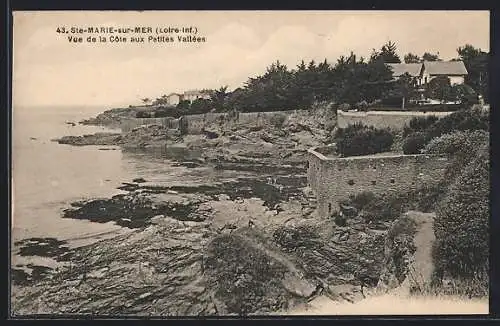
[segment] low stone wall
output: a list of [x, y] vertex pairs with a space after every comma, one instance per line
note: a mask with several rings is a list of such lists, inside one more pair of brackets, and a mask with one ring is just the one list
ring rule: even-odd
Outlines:
[[226, 126], [232, 124], [262, 125], [270, 123], [272, 117], [278, 115], [283, 115], [287, 117], [298, 112], [294, 110], [282, 111], [258, 112], [237, 112], [236, 114], [232, 113], [209, 113], [197, 115], [185, 115], [188, 125], [188, 134], [199, 134], [203, 128], [210, 124], [215, 124], [220, 123]]
[[368, 126], [372, 126], [376, 128], [389, 128], [395, 130], [403, 129], [405, 125], [409, 123], [412, 118], [434, 116], [441, 118], [454, 112], [428, 112], [402, 111], [378, 111], [356, 112], [347, 112], [339, 110], [337, 112], [337, 126], [340, 128], [346, 128], [349, 124], [361, 123]]
[[417, 155], [365, 156], [342, 158], [336, 158], [328, 157], [318, 152], [313, 148], [308, 151], [308, 184], [314, 192], [317, 198], [319, 215], [323, 217], [329, 217], [339, 209], [339, 202], [363, 191], [369, 191], [374, 193], [403, 192], [416, 189], [428, 184], [433, 184], [443, 176], [448, 163], [448, 157], [437, 155]]
[[135, 128], [142, 126], [154, 125], [158, 125], [163, 126], [169, 129], [179, 129], [179, 119], [177, 119], [166, 117], [160, 118], [136, 118], [122, 119], [120, 123], [120, 127], [122, 132], [127, 132]]
[[[220, 123], [226, 126], [232, 124], [262, 125], [270, 123], [273, 116], [280, 115], [287, 117], [293, 114], [306, 114], [309, 111], [291, 110], [289, 111], [252, 112], [238, 113], [211, 113], [191, 115], [185, 115], [184, 118], [187, 122], [187, 130], [188, 134], [199, 134], [206, 126]], [[123, 119], [120, 124], [122, 132], [127, 132], [137, 127], [151, 125], [161, 125], [171, 129], [179, 129], [179, 119], [165, 117], [163, 118], [137, 118]]]

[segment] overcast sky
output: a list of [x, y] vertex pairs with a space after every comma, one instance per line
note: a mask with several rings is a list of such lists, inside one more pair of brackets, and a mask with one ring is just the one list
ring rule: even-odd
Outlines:
[[[359, 56], [368, 57], [373, 48], [378, 48], [388, 40], [396, 42], [401, 58], [407, 51], [422, 55], [424, 51], [437, 52], [446, 60], [456, 57], [456, 47], [469, 43], [484, 50], [489, 50], [489, 13], [485, 11], [449, 11], [445, 12], [427, 11], [396, 11], [382, 12], [378, 11], [268, 12], [257, 11], [239, 12], [184, 12], [14, 12], [13, 103], [17, 106], [52, 105], [102, 105], [107, 107], [140, 103], [142, 97], [154, 98], [172, 92], [181, 92], [188, 89], [215, 88], [226, 85], [231, 89], [241, 86], [248, 78], [263, 73], [268, 65], [277, 59], [293, 68], [302, 60], [327, 60], [334, 63], [338, 57], [353, 51]], [[136, 26], [166, 27], [171, 26], [197, 26], [199, 36], [206, 36], [206, 42], [198, 44], [183, 43], [103, 44], [72, 44], [67, 41], [68, 34], [58, 34], [55, 29], [63, 27], [111, 26], [117, 27]]]

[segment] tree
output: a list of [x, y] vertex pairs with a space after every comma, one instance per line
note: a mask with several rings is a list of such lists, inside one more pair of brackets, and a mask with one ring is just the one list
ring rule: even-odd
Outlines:
[[202, 98], [198, 98], [193, 101], [190, 105], [189, 112], [191, 114], [203, 114], [209, 112], [212, 108], [213, 105], [211, 101], [207, 99]]
[[223, 111], [225, 106], [225, 101], [228, 94], [227, 92], [228, 86], [223, 86], [218, 89], [211, 92], [211, 100], [215, 109], [218, 111]]
[[419, 56], [412, 53], [409, 53], [404, 56], [404, 62], [408, 64], [413, 63], [420, 63], [422, 61], [420, 57]]
[[189, 111], [191, 102], [187, 100], [183, 100], [179, 102], [176, 107], [177, 109], [185, 111]]
[[451, 84], [450, 79], [446, 76], [439, 76], [432, 79], [427, 85], [426, 94], [428, 98], [438, 99], [442, 102], [446, 101], [451, 99]]
[[443, 60], [439, 58], [439, 53], [437, 54], [432, 54], [428, 52], [425, 52], [422, 57], [422, 60], [425, 61], [441, 61]]
[[402, 98], [402, 108], [404, 111], [406, 101], [413, 99], [416, 95], [416, 90], [417, 84], [416, 80], [412, 76], [407, 73], [406, 73], [399, 77], [397, 84], [396, 85], [396, 93], [398, 93]]
[[380, 60], [381, 61], [385, 63], [401, 63], [401, 61], [398, 55], [397, 54], [397, 49], [396, 44], [391, 41], [389, 41], [381, 47], [380, 51], [378, 51], [378, 52], [374, 50], [371, 55], [370, 61], [372, 62]]
[[141, 99], [142, 102], [146, 105], [151, 102], [151, 99], [146, 97], [146, 98]]
[[463, 61], [468, 71], [468, 74], [465, 81], [468, 84], [473, 87], [474, 90], [479, 93], [486, 97], [487, 101], [489, 94], [488, 90], [489, 88], [489, 75], [488, 71], [489, 59], [489, 54], [469, 44], [458, 48], [457, 51], [459, 55], [459, 59]]

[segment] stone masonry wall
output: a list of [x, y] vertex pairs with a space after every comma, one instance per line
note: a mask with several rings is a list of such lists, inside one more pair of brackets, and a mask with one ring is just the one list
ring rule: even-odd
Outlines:
[[[253, 125], [261, 125], [269, 123], [274, 115], [283, 115], [288, 117], [292, 114], [296, 114], [301, 111], [289, 110], [291, 111], [250, 112], [237, 113], [236, 117], [232, 117], [230, 113], [212, 113], [189, 115], [184, 116], [188, 124], [188, 134], [200, 134], [203, 128], [210, 124], [215, 124], [222, 122], [226, 125], [229, 123]], [[127, 132], [137, 127], [151, 125], [162, 125], [173, 130], [179, 128], [178, 119], [163, 117], [165, 118], [137, 118], [123, 119], [121, 122], [121, 129], [123, 132]]]
[[372, 156], [341, 158], [328, 158], [312, 149], [308, 152], [308, 181], [309, 185], [317, 197], [319, 215], [327, 218], [339, 209], [338, 202], [363, 191], [370, 191], [374, 193], [402, 192], [418, 188], [424, 185], [434, 183], [442, 177], [447, 166], [448, 158], [443, 156], [433, 155], [407, 155], [385, 156]]
[[122, 132], [127, 132], [133, 129], [141, 126], [156, 125], [160, 125], [165, 127], [169, 129], [179, 129], [179, 120], [173, 118], [163, 117], [161, 118], [136, 118], [122, 119], [120, 122], [120, 127]]
[[372, 126], [376, 128], [389, 128], [395, 130], [400, 130], [415, 117], [420, 117], [435, 116], [439, 118], [449, 115], [454, 112], [427, 112], [401, 111], [379, 111], [357, 112], [347, 112], [339, 110], [337, 112], [337, 124], [339, 128], [346, 128], [349, 124], [362, 123], [363, 125]]

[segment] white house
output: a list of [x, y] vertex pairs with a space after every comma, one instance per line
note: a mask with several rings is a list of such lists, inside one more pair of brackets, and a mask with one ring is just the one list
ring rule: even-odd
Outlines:
[[172, 93], [167, 96], [167, 103], [172, 106], [176, 106], [181, 100], [183, 95], [175, 93]]
[[441, 76], [446, 76], [449, 78], [452, 85], [459, 84], [463, 84], [468, 73], [463, 61], [426, 61], [422, 63], [403, 64], [405, 63], [396, 64], [392, 63], [387, 65], [392, 69], [394, 78], [398, 78], [406, 73], [415, 78], [418, 85], [424, 85], [434, 78]]
[[205, 99], [209, 99], [210, 98], [210, 94], [207, 92], [196, 90], [188, 90], [190, 91], [185, 91], [182, 95], [182, 100], [186, 100], [190, 102], [191, 102], [197, 99], [201, 98]]
[[423, 63], [422, 76], [422, 80], [427, 83], [434, 78], [440, 76], [446, 76], [449, 78], [452, 85], [460, 84], [464, 84], [465, 78], [468, 73], [466, 67], [462, 61], [450, 61], [446, 62], [442, 61], [426, 61]]

